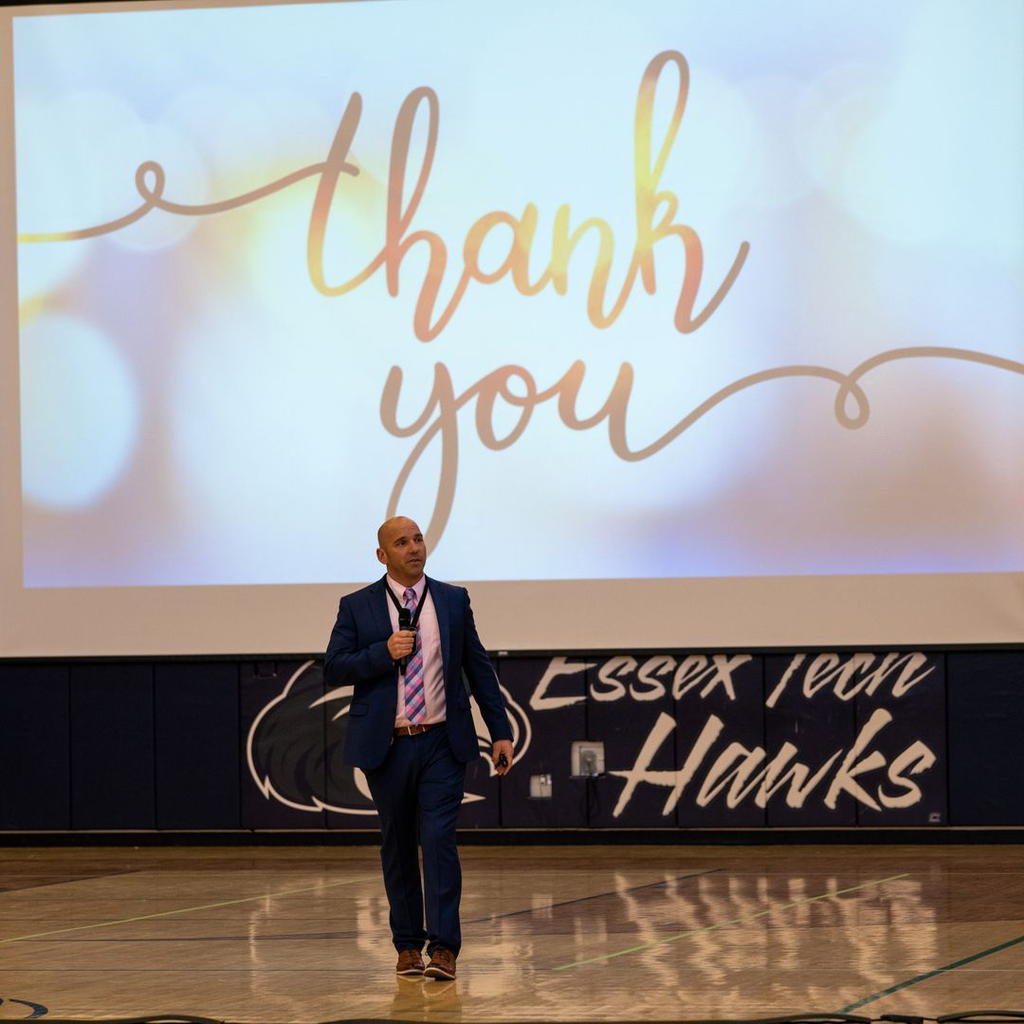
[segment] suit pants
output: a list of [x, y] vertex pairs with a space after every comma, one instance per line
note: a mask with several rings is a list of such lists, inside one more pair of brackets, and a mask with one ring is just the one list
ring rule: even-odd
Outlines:
[[[422, 734], [396, 737], [382, 765], [365, 773], [382, 828], [381, 858], [385, 885], [390, 907], [390, 924], [395, 950], [422, 949], [426, 941], [428, 954], [441, 945], [457, 955], [461, 946], [459, 907], [461, 895], [461, 871], [456, 842], [456, 828], [464, 791], [466, 765], [455, 758], [448, 739], [446, 727], [442, 724]], [[416, 843], [422, 847], [423, 870], [422, 884]]]

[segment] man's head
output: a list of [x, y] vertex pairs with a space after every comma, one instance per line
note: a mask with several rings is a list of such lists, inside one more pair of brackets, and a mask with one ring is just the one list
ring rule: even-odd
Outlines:
[[427, 549], [422, 533], [415, 522], [405, 517], [399, 516], [388, 520], [381, 525], [377, 534], [378, 545], [377, 552], [377, 559], [387, 567], [388, 573], [394, 580], [406, 586], [414, 585], [423, 574], [427, 553]]

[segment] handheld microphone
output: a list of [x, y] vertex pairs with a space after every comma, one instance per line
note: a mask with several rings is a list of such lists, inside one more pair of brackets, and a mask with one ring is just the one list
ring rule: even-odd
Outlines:
[[[410, 610], [406, 607], [400, 607], [398, 610], [398, 624], [399, 630], [408, 630], [412, 629], [411, 616]], [[409, 656], [399, 659], [398, 665], [401, 672], [404, 673], [407, 667]]]

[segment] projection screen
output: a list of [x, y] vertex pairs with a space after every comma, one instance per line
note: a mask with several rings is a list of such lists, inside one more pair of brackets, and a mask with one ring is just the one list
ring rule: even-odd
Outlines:
[[339, 596], [377, 577], [375, 528], [395, 511], [415, 518], [427, 533], [432, 576], [468, 583], [487, 646], [505, 650], [1007, 643], [1024, 641], [1024, 7], [1019, 2], [665, 2], [368, 0], [364, 2], [233, 5], [111, 4], [4, 8], [2, 19], [2, 464], [2, 656], [317, 652], [324, 647]]

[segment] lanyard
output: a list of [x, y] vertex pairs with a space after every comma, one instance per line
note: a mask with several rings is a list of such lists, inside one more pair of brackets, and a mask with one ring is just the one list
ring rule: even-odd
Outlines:
[[[415, 612], [412, 616], [409, 627], [415, 629], [421, 613], [429, 590], [429, 582], [425, 579], [423, 593], [418, 602]], [[388, 595], [398, 611], [408, 610], [399, 600], [385, 579], [385, 585]]]

